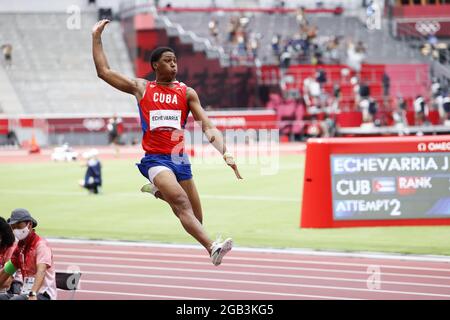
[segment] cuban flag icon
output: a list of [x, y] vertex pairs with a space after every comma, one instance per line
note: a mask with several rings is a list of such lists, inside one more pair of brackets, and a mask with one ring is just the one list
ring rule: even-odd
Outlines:
[[372, 181], [373, 193], [382, 194], [395, 193], [396, 191], [396, 187], [395, 178], [393, 177], [385, 177], [381, 178], [373, 178]]

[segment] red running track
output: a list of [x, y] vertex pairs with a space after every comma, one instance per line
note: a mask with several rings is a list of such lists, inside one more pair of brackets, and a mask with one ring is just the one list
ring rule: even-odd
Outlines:
[[[213, 266], [205, 251], [199, 247], [191, 246], [122, 244], [86, 242], [74, 243], [52, 239], [51, 244], [57, 271], [62, 271], [78, 269], [82, 272], [79, 290], [75, 293], [75, 299], [109, 299], [156, 299], [160, 300], [175, 299], [230, 299], [234, 300], [317, 299], [450, 299], [450, 259], [406, 258], [402, 256], [345, 255], [336, 253], [276, 251], [267, 249], [266, 251], [235, 248], [225, 257], [221, 266], [217, 267]], [[71, 292], [58, 290], [59, 299], [70, 299]]]

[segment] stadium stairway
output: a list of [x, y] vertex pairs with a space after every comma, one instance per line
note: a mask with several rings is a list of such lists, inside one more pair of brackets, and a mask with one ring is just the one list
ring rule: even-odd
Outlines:
[[[59, 113], [65, 114], [82, 113], [95, 113], [110, 114], [116, 112], [136, 112], [136, 103], [133, 98], [112, 88], [97, 77], [92, 58], [91, 47], [91, 30], [97, 19], [97, 12], [85, 12], [81, 14], [79, 28], [71, 29], [68, 19], [70, 15], [63, 13], [0, 13], [0, 43], [11, 43], [13, 47], [13, 66], [6, 73], [23, 107], [23, 111], [28, 114]], [[111, 67], [127, 76], [134, 77], [132, 66], [122, 36], [119, 22], [112, 22], [106, 29], [103, 36], [103, 44]]]
[[168, 15], [158, 15], [153, 13], [156, 27], [166, 30], [168, 36], [174, 36], [179, 38], [182, 44], [190, 44], [195, 52], [205, 52], [207, 59], [219, 59], [220, 63], [223, 67], [229, 66], [230, 63], [228, 55], [225, 54], [223, 47], [215, 45], [211, 39], [208, 39], [208, 35], [203, 32], [193, 32], [192, 29], [197, 30], [197, 28], [202, 29], [198, 21], [190, 21], [191, 24], [184, 24], [182, 25], [173, 21]]
[[13, 87], [4, 67], [1, 64], [0, 67], [0, 113], [11, 114], [18, 114], [23, 113], [23, 108], [18, 96], [16, 92]]

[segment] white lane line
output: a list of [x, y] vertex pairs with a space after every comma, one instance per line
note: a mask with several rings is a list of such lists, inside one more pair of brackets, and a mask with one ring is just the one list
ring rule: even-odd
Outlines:
[[[234, 274], [238, 274], [237, 271], [229, 271], [205, 269], [204, 270], [196, 269], [177, 268], [163, 267], [138, 266], [132, 265], [110, 264], [86, 263], [81, 263], [76, 261], [66, 262], [61, 261], [57, 261], [56, 264], [72, 266], [82, 266], [104, 268], [120, 268], [125, 269], [148, 270], [168, 270], [185, 272], [187, 271], [192, 272], [213, 273]], [[300, 271], [313, 271], [329, 273], [337, 273], [358, 274], [362, 274], [367, 277], [369, 273], [362, 271], [352, 271], [348, 270], [328, 269], [305, 268], [295, 268], [295, 270]], [[383, 272], [382, 275], [386, 275], [398, 277], [407, 277], [426, 278], [435, 279], [450, 280], [450, 277], [437, 276], [423, 275], [407, 274], [387, 273]], [[248, 274], [254, 275], [256, 274], [258, 275], [263, 273], [256, 272], [254, 271]]]
[[161, 295], [141, 294], [136, 293], [118, 292], [103, 291], [83, 290], [76, 290], [76, 294], [81, 293], [88, 293], [101, 294], [108, 295], [129, 296], [143, 297], [154, 298], [175, 299], [197, 300], [212, 300], [209, 298], [196, 298], [192, 297], [176, 296]]
[[[417, 270], [438, 271], [449, 272], [450, 276], [450, 264], [448, 268], [440, 268], [418, 267], [404, 266], [370, 263], [358, 263], [336, 262], [323, 261], [296, 259], [298, 260], [284, 259], [251, 258], [245, 257], [239, 257], [227, 256], [227, 260], [248, 261], [255, 261], [268, 262], [283, 263], [306, 264], [332, 265], [345, 266], [367, 267], [374, 265], [378, 265], [381, 267], [396, 269]], [[205, 254], [197, 254], [199, 255], [191, 254], [167, 253], [144, 252], [122, 251], [101, 250], [85, 249], [52, 248], [56, 252], [72, 252], [91, 253], [114, 254], [121, 255], [119, 254], [127, 255], [127, 260], [144, 262], [148, 260], [144, 259], [128, 258], [130, 255], [151, 256], [173, 257], [182, 258], [205, 258]], [[103, 256], [97, 256], [97, 258], [104, 258]], [[104, 259], [116, 259], [118, 258], [106, 258]], [[59, 255], [63, 257], [68, 257], [65, 255]], [[79, 257], [81, 256], [73, 255], [75, 257]]]
[[82, 284], [83, 283], [99, 284], [103, 284], [125, 286], [151, 287], [182, 289], [192, 290], [207, 291], [227, 292], [236, 293], [243, 293], [264, 295], [275, 296], [295, 297], [310, 298], [334, 299], [345, 300], [360, 300], [358, 299], [349, 298], [341, 297], [327, 296], [317, 295], [311, 295], [297, 294], [274, 292], [259, 291], [249, 290], [229, 289], [219, 288], [199, 287], [185, 286], [172, 285], [152, 284], [148, 284], [127, 282], [105, 281], [83, 280]]
[[[310, 276], [286, 274], [259, 272], [232, 271], [216, 270], [191, 269], [187, 270], [182, 268], [171, 268], [153, 267], [149, 267], [144, 270], [161, 271], [165, 271], [184, 272], [206, 274], [204, 273], [210, 274], [211, 273], [215, 275], [219, 274], [223, 275], [240, 276], [240, 275], [247, 276], [260, 276], [277, 278], [296, 279], [316, 279], [321, 280], [344, 281], [367, 282], [368, 273], [358, 272], [359, 274], [363, 274], [364, 279], [355, 279], [318, 276]], [[438, 286], [440, 285], [424, 283], [421, 283], [417, 283], [418, 285], [420, 284], [424, 286]], [[384, 283], [396, 284], [396, 281], [387, 281], [383, 280], [383, 284]], [[66, 265], [70, 265], [70, 263], [64, 262], [58, 262], [59, 264]], [[382, 276], [388, 276], [392, 274], [386, 273], [382, 273]], [[398, 284], [411, 283], [413, 282], [398, 282]], [[402, 275], [410, 278], [412, 276], [406, 275]], [[124, 275], [124, 273], [118, 273], [118, 275]], [[440, 281], [442, 277], [438, 277]], [[89, 272], [96, 272], [94, 271], [86, 271]], [[446, 280], [450, 280], [450, 279], [446, 278]], [[139, 275], [146, 276], [141, 274]]]
[[[247, 280], [223, 279], [219, 278], [197, 277], [188, 276], [183, 277], [179, 276], [153, 275], [144, 274], [124, 273], [104, 272], [86, 271], [82, 273], [84, 274], [114, 276], [118, 276], [138, 278], [176, 279], [187, 280], [209, 281], [216, 282], [228, 282], [245, 283], [250, 282]], [[253, 273], [242, 273], [251, 276], [278, 277], [301, 279], [310, 279], [326, 281], [334, 281], [351, 282], [364, 283], [365, 287], [367, 284], [367, 279], [359, 279], [337, 278], [329, 277], [307, 276], [292, 276], [271, 274]], [[382, 284], [404, 285], [428, 287], [445, 288], [450, 288], [450, 285], [432, 284], [424, 283], [402, 282], [381, 280]], [[250, 281], [251, 283], [255, 283], [263, 285], [290, 286], [296, 286], [295, 283], [272, 282]], [[188, 270], [184, 272], [191, 272]], [[234, 273], [235, 276], [238, 273]]]
[[[207, 287], [170, 285], [149, 283], [120, 282], [110, 281], [88, 280], [83, 280], [83, 283], [104, 283], [122, 285], [131, 285], [170, 288], [179, 288], [197, 290], [209, 290], [218, 291], [237, 292], [241, 293], [243, 292], [263, 294], [290, 295], [298, 296], [297, 294], [267, 291], [255, 291], [235, 289], [229, 289], [213, 287], [214, 288]], [[314, 285], [299, 284], [286, 284], [282, 285], [285, 286], [300, 288], [306, 288], [321, 289], [334, 290], [353, 291], [369, 293], [385, 293], [402, 295], [421, 296], [428, 296], [435, 297], [450, 298], [450, 294], [425, 293], [421, 292], [410, 292], [390, 290], [384, 290], [380, 289], [374, 290], [366, 288], [342, 287]], [[256, 281], [226, 281], [229, 282], [251, 284], [261, 285], [261, 283]], [[270, 283], [269, 285], [281, 286], [279, 283]], [[304, 294], [299, 296], [305, 296]]]
[[[350, 252], [328, 251], [320, 251], [312, 249], [290, 248], [279, 249], [273, 248], [260, 248], [234, 247], [232, 251], [263, 253], [273, 253], [286, 254], [305, 255], [334, 257], [357, 258], [378, 259], [397, 260], [416, 261], [433, 262], [450, 263], [450, 256], [428, 255], [419, 255], [392, 253], [368, 252]], [[74, 239], [52, 238], [46, 238], [50, 243], [63, 244], [90, 245], [113, 246], [121, 247], [152, 248], [185, 249], [190, 249], [204, 251], [204, 248], [196, 244], [179, 244], [159, 243], [131, 241], [105, 240]]]
[[[199, 265], [204, 266], [210, 263], [209, 259], [205, 259], [205, 261], [174, 260], [154, 259], [125, 258], [126, 261], [134, 262], [155, 263], [187, 264], [192, 265]], [[303, 270], [303, 267], [290, 267], [275, 265], [244, 264], [227, 262], [225, 266], [230, 267], [258, 268], [266, 268], [284, 270]], [[63, 255], [59, 254], [54, 256], [57, 258], [80, 259], [91, 259], [98, 260], [100, 259], [117, 261], [116, 257], [87, 256], [77, 255]], [[449, 272], [448, 276], [450, 279], [450, 270], [442, 269], [435, 269], [429, 268], [428, 270], [432, 271]], [[425, 269], [410, 267], [414, 270], [427, 270]], [[367, 267], [370, 265], [364, 265], [361, 267]], [[403, 268], [399, 267], [399, 269], [409, 269], [407, 268]], [[380, 268], [384, 267], [381, 264]], [[326, 269], [319, 269], [322, 270], [328, 270]], [[392, 267], [386, 267], [388, 269]]]
[[[213, 195], [203, 194], [199, 197], [206, 199], [217, 200], [230, 200], [253, 201], [266, 201], [291, 202], [296, 202], [300, 203], [300, 198], [288, 197], [255, 196], [226, 195]], [[83, 191], [77, 192], [70, 192], [47, 190], [23, 190], [19, 191], [4, 189], [0, 189], [0, 194], [15, 195], [33, 195], [40, 196], [44, 195], [49, 196], [75, 196], [86, 197], [86, 195]], [[148, 196], [136, 191], [127, 193], [125, 192], [116, 192], [106, 193], [104, 194], [110, 196], [131, 197], [137, 197], [135, 198], [146, 196]]]
[[244, 196], [232, 195], [228, 196], [224, 195], [213, 195], [201, 194], [200, 198], [216, 200], [232, 200], [253, 201], [268, 201], [289, 202], [293, 202], [301, 204], [300, 203], [300, 198], [292, 197], [283, 197], [261, 196]]

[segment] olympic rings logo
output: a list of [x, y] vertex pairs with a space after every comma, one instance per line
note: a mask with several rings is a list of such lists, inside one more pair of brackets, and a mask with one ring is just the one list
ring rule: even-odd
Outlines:
[[417, 23], [416, 21], [415, 28], [416, 30], [423, 35], [427, 35], [432, 34], [434, 35], [437, 31], [439, 31], [441, 27], [438, 21], [418, 21]]

